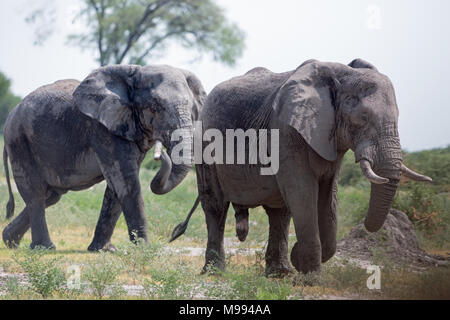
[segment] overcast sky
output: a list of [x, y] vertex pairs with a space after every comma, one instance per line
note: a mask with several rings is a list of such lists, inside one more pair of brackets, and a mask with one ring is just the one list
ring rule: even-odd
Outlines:
[[[397, 0], [393, 1], [371, 0], [308, 0], [219, 0], [218, 3], [226, 9], [228, 18], [239, 25], [247, 34], [245, 54], [232, 69], [212, 61], [207, 55], [195, 62], [196, 53], [172, 45], [165, 56], [150, 62], [168, 64], [189, 69], [198, 75], [208, 92], [217, 84], [234, 76], [239, 75], [257, 66], [263, 66], [275, 72], [281, 72], [294, 69], [304, 61], [313, 58], [324, 61], [347, 63], [358, 57], [370, 61], [383, 73], [389, 76], [395, 87], [400, 113], [399, 127], [402, 147], [410, 151], [446, 146], [450, 144], [450, 0]], [[25, 13], [37, 1], [29, 0], [0, 0], [0, 68], [13, 82], [13, 92], [23, 96], [40, 86], [60, 79], [73, 78], [81, 80], [97, 67], [95, 56], [96, 52], [84, 51], [66, 45], [66, 35], [83, 26], [71, 24], [74, 10], [80, 0], [53, 0], [59, 4], [56, 33], [41, 47], [33, 46], [34, 28], [24, 22]]]

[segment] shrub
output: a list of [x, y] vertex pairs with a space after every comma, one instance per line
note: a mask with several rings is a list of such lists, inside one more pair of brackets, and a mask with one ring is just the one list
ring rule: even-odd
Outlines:
[[25, 291], [23, 287], [22, 287], [18, 278], [13, 276], [14, 277], [8, 277], [6, 281], [5, 282], [6, 291], [8, 296], [12, 297], [17, 300], [17, 299], [21, 299]]
[[144, 292], [147, 297], [151, 299], [173, 300], [186, 299], [193, 299], [193, 291], [194, 287], [193, 282], [193, 272], [186, 264], [179, 262], [172, 266], [168, 266], [164, 265], [160, 266], [152, 266], [150, 271], [151, 275], [151, 280], [145, 279], [144, 284]]
[[100, 253], [98, 258], [94, 261], [89, 263], [85, 268], [84, 273], [85, 277], [93, 290], [94, 295], [100, 299], [103, 299], [109, 291], [114, 293], [118, 286], [116, 279], [123, 269], [123, 266], [114, 259], [112, 257], [109, 253]]
[[118, 253], [124, 264], [127, 270], [129, 270], [134, 277], [135, 280], [140, 274], [144, 274], [149, 266], [156, 258], [160, 256], [162, 248], [162, 244], [159, 240], [146, 243], [143, 239], [139, 239], [136, 244], [129, 242], [125, 245], [119, 248]]
[[60, 290], [65, 283], [65, 273], [59, 266], [62, 261], [61, 257], [55, 257], [51, 258], [46, 254], [50, 251], [47, 249], [42, 249], [36, 248], [32, 250], [26, 249], [17, 251], [13, 256], [14, 261], [27, 273], [31, 287], [34, 291], [40, 294], [44, 298], [51, 297], [56, 291]]

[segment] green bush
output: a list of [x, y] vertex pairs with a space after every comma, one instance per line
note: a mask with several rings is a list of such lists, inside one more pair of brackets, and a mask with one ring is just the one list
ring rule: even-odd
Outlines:
[[62, 262], [62, 257], [50, 257], [46, 254], [50, 251], [47, 249], [42, 249], [36, 248], [32, 250], [28, 249], [19, 249], [13, 256], [14, 261], [25, 271], [28, 276], [31, 287], [34, 291], [40, 294], [44, 298], [50, 297], [56, 292], [61, 289], [65, 282], [65, 272], [59, 267]]
[[410, 168], [433, 178], [432, 188], [437, 189], [436, 192], [450, 192], [450, 145], [445, 148], [435, 149], [411, 153], [404, 152], [404, 163]]
[[123, 267], [120, 262], [115, 259], [108, 253], [100, 253], [97, 259], [89, 263], [84, 269], [84, 275], [93, 290], [94, 295], [98, 298], [102, 299], [106, 296], [108, 292], [114, 293], [119, 286], [117, 278], [123, 269]]
[[158, 264], [152, 265], [150, 270], [151, 278], [150, 280], [146, 279], [144, 281], [144, 292], [146, 296], [151, 299], [169, 300], [192, 299], [194, 295], [193, 291], [194, 287], [193, 277], [194, 271], [184, 263], [180, 261], [174, 265]]
[[415, 226], [417, 231], [419, 231], [421, 239], [428, 242], [433, 242], [436, 246], [441, 247], [447, 244], [450, 239], [450, 198], [448, 194], [438, 193], [438, 190], [422, 183], [418, 182], [409, 182], [405, 187], [398, 191], [394, 201], [393, 207], [398, 209], [406, 213]]
[[118, 253], [123, 262], [125, 267], [134, 277], [134, 279], [137, 279], [139, 275], [145, 274], [151, 263], [161, 255], [162, 247], [162, 243], [158, 240], [147, 243], [142, 239], [139, 239], [137, 243], [128, 242], [124, 245], [119, 248]]
[[6, 291], [6, 295], [13, 298], [17, 300], [22, 298], [24, 294], [25, 290], [24, 289], [21, 285], [19, 280], [17, 277], [13, 276], [14, 277], [8, 277], [6, 281], [5, 282]]
[[340, 170], [339, 177], [339, 184], [343, 186], [356, 185], [360, 183], [365, 180], [365, 179], [358, 164], [355, 163], [355, 159], [353, 151], [349, 150], [344, 156]]

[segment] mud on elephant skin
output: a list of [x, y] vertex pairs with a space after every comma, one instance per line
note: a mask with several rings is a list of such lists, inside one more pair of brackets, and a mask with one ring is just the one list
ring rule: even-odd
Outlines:
[[[54, 204], [68, 191], [85, 189], [103, 180], [107, 182], [100, 215], [93, 240], [88, 249], [94, 251], [112, 247], [110, 239], [119, 216], [123, 210], [131, 241], [137, 237], [147, 240], [147, 225], [139, 178], [139, 167], [147, 151], [155, 144], [162, 161], [161, 168], [152, 181], [151, 188], [155, 194], [165, 194], [178, 185], [188, 173], [191, 164], [175, 164], [161, 147], [165, 146], [169, 155], [175, 144], [188, 145], [192, 144], [193, 122], [197, 118], [206, 96], [205, 92], [198, 78], [188, 71], [164, 65], [151, 65], [143, 67], [135, 65], [115, 65], [98, 68], [80, 83], [75, 80], [63, 80], [42, 87], [27, 96], [9, 115], [4, 128], [4, 161], [10, 197], [7, 207], [7, 218], [13, 217], [14, 203], [7, 167], [9, 156], [16, 185], [27, 207], [3, 230], [3, 239], [8, 247], [16, 247], [27, 230], [31, 227], [32, 242], [31, 247], [42, 246], [48, 248], [54, 247], [49, 235], [45, 218], [45, 209]], [[184, 134], [179, 142], [171, 140], [171, 133], [180, 128]]]
[[[348, 65], [308, 60], [293, 71], [282, 73], [274, 73], [264, 68], [257, 68], [216, 86], [208, 96], [200, 116], [204, 131], [211, 128], [218, 129], [224, 136], [227, 129], [270, 129], [279, 129], [279, 170], [271, 175], [260, 175], [261, 165], [237, 164], [206, 164], [196, 165], [199, 195], [206, 219], [208, 235], [204, 272], [211, 265], [220, 268], [225, 268], [223, 240], [227, 212], [230, 202], [237, 208], [237, 232], [240, 239], [244, 239], [248, 230], [246, 209], [263, 205], [269, 217], [269, 237], [266, 255], [266, 274], [291, 272], [288, 257], [288, 234], [290, 218], [293, 219], [297, 241], [290, 254], [292, 263], [297, 271], [305, 273], [320, 270], [321, 264], [331, 258], [336, 250], [337, 208], [337, 181], [342, 159], [347, 150], [352, 149], [363, 173], [371, 183], [371, 194], [369, 207], [364, 225], [368, 231], [374, 232], [381, 228], [393, 201], [401, 174], [420, 181], [431, 181], [431, 179], [414, 172], [402, 165], [402, 155], [398, 129], [398, 109], [393, 86], [389, 78], [381, 73], [371, 64], [358, 58]], [[250, 159], [246, 148], [246, 159]]]

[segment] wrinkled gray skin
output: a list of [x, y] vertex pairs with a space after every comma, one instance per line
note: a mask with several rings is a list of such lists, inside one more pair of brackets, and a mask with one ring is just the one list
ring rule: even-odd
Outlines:
[[[146, 153], [159, 139], [169, 152], [177, 142], [170, 142], [170, 136], [174, 129], [185, 128], [182, 144], [192, 144], [193, 122], [197, 117], [206, 95], [200, 82], [191, 72], [163, 65], [152, 65], [144, 67], [133, 65], [119, 65], [99, 68], [80, 83], [74, 80], [63, 80], [40, 88], [29, 95], [10, 113], [4, 128], [5, 151], [4, 160], [6, 170], [9, 156], [16, 185], [26, 204], [25, 209], [3, 230], [3, 239], [8, 247], [17, 246], [26, 231], [31, 227], [32, 240], [31, 247], [42, 246], [48, 248], [55, 247], [50, 239], [45, 218], [45, 209], [54, 204], [68, 191], [85, 189], [105, 179], [107, 184], [100, 215], [93, 240], [87, 250], [113, 249], [110, 240], [120, 212], [124, 212], [131, 240], [135, 240], [135, 236], [147, 240], [147, 225], [139, 179], [139, 167]], [[179, 184], [188, 172], [190, 165], [175, 165], [163, 150], [161, 168], [151, 183], [151, 190], [157, 194], [167, 193]], [[7, 206], [7, 218], [13, 216], [14, 202], [8, 177], [10, 200]]]
[[288, 233], [291, 216], [294, 222], [297, 240], [291, 252], [291, 261], [297, 271], [305, 273], [320, 270], [321, 263], [331, 258], [336, 251], [337, 203], [337, 188], [338, 174], [342, 159], [346, 151], [351, 149], [355, 152], [356, 162], [360, 162], [365, 175], [372, 182], [370, 203], [365, 223], [367, 230], [374, 232], [381, 227], [392, 204], [402, 171], [415, 180], [428, 181], [432, 179], [402, 168], [402, 155], [397, 127], [398, 121], [398, 110], [393, 87], [389, 79], [368, 62], [358, 59], [347, 65], [309, 60], [294, 71], [279, 74], [273, 73], [264, 68], [256, 68], [244, 75], [219, 84], [208, 96], [200, 117], [203, 122], [203, 129], [218, 128], [225, 135], [225, 129], [279, 129], [280, 169], [275, 175], [261, 176], [259, 165], [196, 165], [199, 194], [206, 218], [208, 237], [204, 273], [210, 264], [221, 269], [225, 268], [223, 240], [226, 215], [230, 202], [236, 210], [236, 230], [240, 241], [244, 240], [248, 231], [248, 208], [263, 206], [268, 214], [270, 228], [266, 258], [266, 274], [284, 274], [292, 271], [288, 259]]

